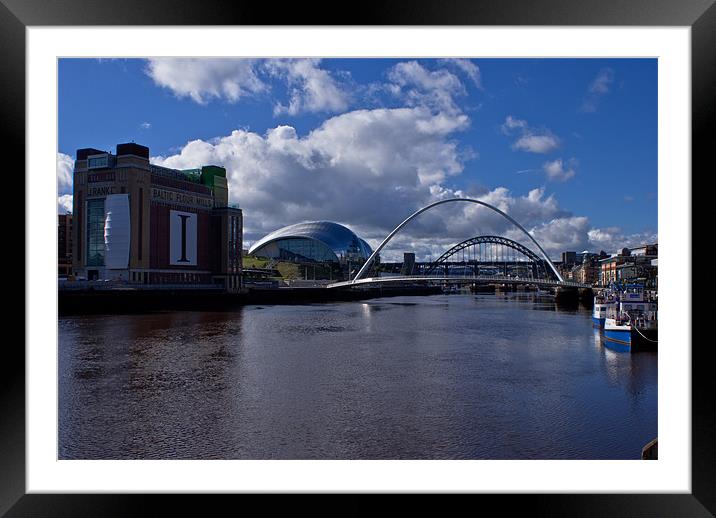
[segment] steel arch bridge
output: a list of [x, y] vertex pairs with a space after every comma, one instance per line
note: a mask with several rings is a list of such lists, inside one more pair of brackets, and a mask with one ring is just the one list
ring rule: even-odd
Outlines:
[[[466, 250], [473, 252], [468, 254], [467, 262], [463, 256], [462, 264], [489, 262], [505, 262], [511, 259], [513, 263], [519, 263], [517, 254], [526, 257], [529, 261], [535, 265], [541, 265], [545, 261], [527, 247], [511, 239], [499, 236], [489, 235], [477, 236], [458, 243], [445, 252], [436, 260], [429, 265], [422, 274], [426, 276], [430, 276], [440, 267], [449, 265], [449, 259]], [[486, 250], [483, 255], [480, 249], [481, 245], [496, 245], [503, 248], [503, 250], [498, 249]], [[505, 247], [517, 253], [511, 257], [505, 254], [504, 249]]]
[[[496, 207], [483, 201], [470, 198], [450, 198], [434, 202], [414, 212], [399, 224], [381, 243], [368, 258], [352, 280], [330, 284], [329, 288], [349, 287], [368, 284], [377, 284], [401, 282], [408, 283], [432, 281], [464, 283], [483, 282], [503, 282], [507, 283], [536, 284], [547, 286], [591, 287], [590, 286], [564, 280], [539, 243], [528, 231], [513, 218]], [[500, 240], [499, 245], [508, 247], [515, 250], [529, 258], [535, 258], [550, 268], [554, 275], [554, 279], [545, 279], [523, 278], [506, 276], [484, 276], [474, 275], [469, 277], [415, 275], [411, 276], [366, 277], [379, 253], [392, 238], [406, 225], [413, 219], [422, 213], [442, 204], [458, 202], [469, 203], [483, 206], [500, 215], [520, 230], [536, 247], [539, 252], [539, 256], [531, 250], [516, 242], [499, 236], [480, 236], [464, 241], [453, 247], [441, 256], [442, 261], [467, 247], [472, 246], [469, 242], [476, 239], [489, 238], [496, 241]]]

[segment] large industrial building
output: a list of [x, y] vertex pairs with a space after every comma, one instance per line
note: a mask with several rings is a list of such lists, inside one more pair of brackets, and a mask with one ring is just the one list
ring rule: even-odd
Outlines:
[[362, 265], [372, 253], [370, 245], [345, 226], [330, 221], [317, 221], [294, 224], [287, 226], [272, 232], [253, 244], [247, 253], [251, 255], [300, 264], [321, 264], [329, 267], [329, 275], [336, 273], [348, 276], [357, 266]]
[[73, 205], [72, 273], [77, 277], [89, 280], [111, 280], [137, 284], [205, 284], [220, 285], [229, 290], [239, 290], [241, 283], [243, 219], [241, 210], [228, 204], [228, 188], [225, 169], [212, 165], [190, 170], [177, 170], [150, 164], [148, 147], [133, 143], [116, 145], [116, 154], [92, 148], [77, 149], [74, 172]]

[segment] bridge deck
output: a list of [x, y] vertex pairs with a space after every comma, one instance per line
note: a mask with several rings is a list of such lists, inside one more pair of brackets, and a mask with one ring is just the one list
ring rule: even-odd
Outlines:
[[433, 282], [442, 283], [467, 284], [479, 283], [500, 284], [529, 284], [541, 286], [556, 287], [592, 288], [592, 285], [569, 281], [513, 277], [489, 276], [457, 277], [443, 276], [385, 276], [381, 277], [373, 277], [349, 281], [338, 282], [327, 285], [328, 288], [333, 288], [352, 287], [369, 284], [400, 283], [429, 283]]

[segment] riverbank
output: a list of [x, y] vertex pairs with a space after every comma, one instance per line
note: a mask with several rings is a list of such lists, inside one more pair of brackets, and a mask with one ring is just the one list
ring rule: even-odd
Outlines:
[[150, 311], [167, 310], [217, 311], [255, 304], [298, 304], [364, 300], [379, 297], [413, 295], [433, 295], [443, 292], [439, 287], [402, 287], [381, 286], [372, 288], [352, 289], [329, 289], [321, 287], [282, 288], [272, 289], [250, 289], [242, 293], [228, 293], [224, 291], [210, 288], [202, 289], [156, 289], [58, 290], [58, 312], [60, 316], [87, 314], [113, 314], [142, 313]]

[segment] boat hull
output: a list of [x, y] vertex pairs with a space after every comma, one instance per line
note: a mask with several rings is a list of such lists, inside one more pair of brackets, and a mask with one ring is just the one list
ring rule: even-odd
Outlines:
[[641, 329], [637, 330], [629, 326], [621, 326], [611, 327], [607, 325], [604, 329], [605, 344], [613, 349], [623, 351], [630, 351], [634, 349], [654, 349], [657, 345], [658, 335], [656, 329], [643, 330]]

